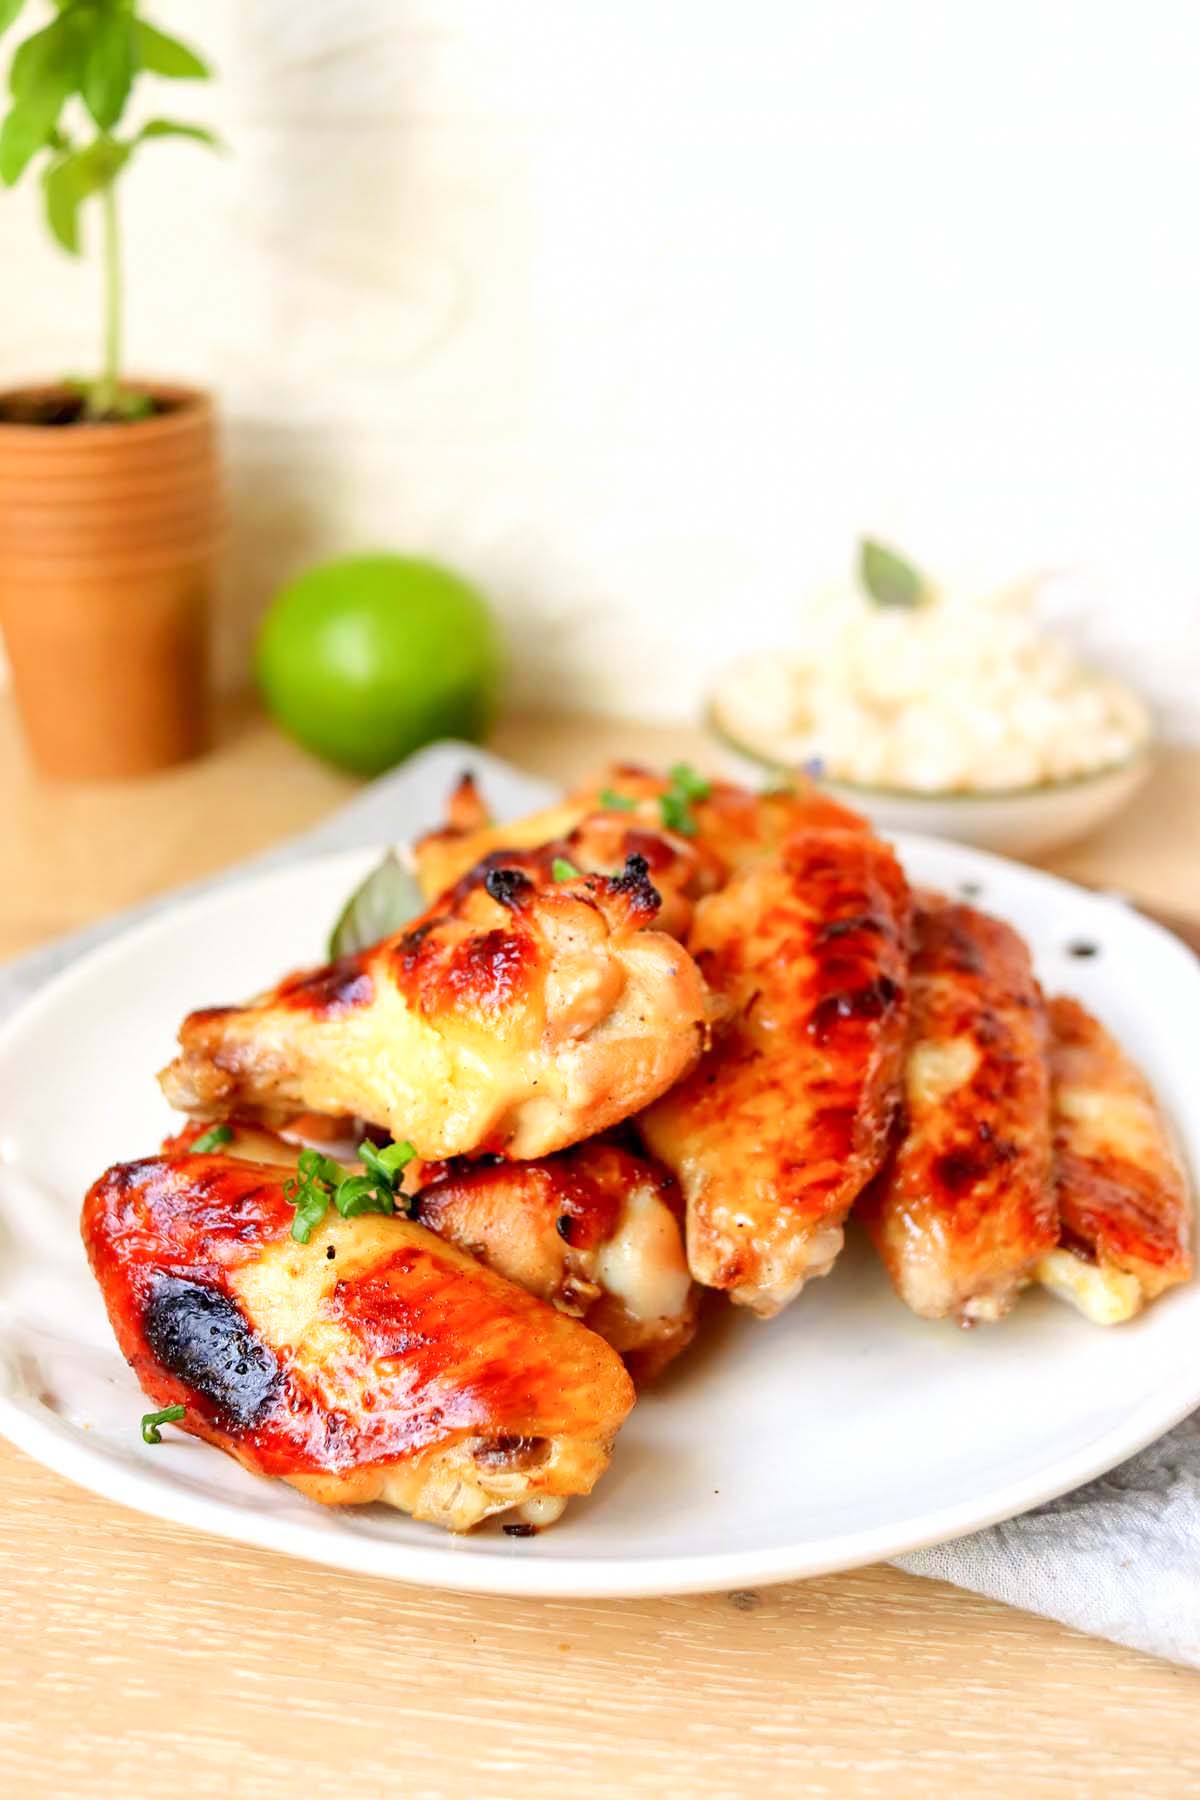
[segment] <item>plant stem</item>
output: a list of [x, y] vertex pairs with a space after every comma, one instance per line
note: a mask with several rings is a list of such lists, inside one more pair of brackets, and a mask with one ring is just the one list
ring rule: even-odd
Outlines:
[[119, 391], [122, 354], [122, 308], [120, 243], [115, 182], [111, 179], [102, 190], [104, 287], [104, 333], [101, 377], [92, 390], [90, 411], [93, 417], [103, 418], [114, 414]]

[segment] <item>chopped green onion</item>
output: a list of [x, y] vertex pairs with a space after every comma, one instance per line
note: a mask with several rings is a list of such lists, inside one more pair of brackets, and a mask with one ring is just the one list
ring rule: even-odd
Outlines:
[[605, 787], [599, 791], [598, 800], [600, 805], [603, 809], [627, 812], [636, 810], [638, 803], [637, 799], [620, 793], [610, 787]]
[[344, 1204], [341, 1189], [335, 1197], [335, 1203], [344, 1216], [351, 1217], [362, 1211], [393, 1212], [397, 1206], [411, 1217], [413, 1196], [405, 1196], [398, 1188], [398, 1178], [416, 1155], [415, 1147], [406, 1140], [380, 1148], [366, 1139], [359, 1147], [358, 1154], [368, 1172], [367, 1177], [351, 1178], [366, 1182], [378, 1197], [380, 1203], [374, 1204], [357, 1198], [358, 1189], [349, 1197], [349, 1208]]
[[190, 1152], [196, 1154], [208, 1153], [232, 1141], [234, 1136], [233, 1130], [227, 1124], [215, 1124], [192, 1141]]
[[686, 763], [678, 763], [669, 770], [671, 785], [658, 799], [663, 826], [686, 837], [696, 836], [698, 826], [691, 809], [691, 802], [708, 798], [711, 793], [711, 783]]
[[395, 1179], [416, 1156], [415, 1147], [407, 1140], [380, 1148], [367, 1139], [358, 1148], [358, 1154], [366, 1169], [377, 1178], [394, 1188]]
[[560, 857], [555, 857], [552, 862], [552, 879], [557, 882], [579, 878], [581, 872], [570, 860]]
[[177, 1422], [185, 1416], [186, 1408], [181, 1404], [175, 1404], [141, 1416], [141, 1432], [144, 1442], [150, 1445], [157, 1445], [162, 1441], [159, 1426], [168, 1422]]
[[352, 1218], [366, 1212], [392, 1214], [395, 1210], [395, 1199], [391, 1187], [373, 1175], [357, 1175], [347, 1177], [339, 1185], [334, 1195], [334, 1205], [343, 1218]]
[[668, 829], [687, 837], [696, 835], [698, 827], [685, 796], [673, 789], [660, 796], [659, 801], [660, 812], [663, 825]]
[[323, 1221], [331, 1196], [346, 1174], [340, 1165], [313, 1149], [305, 1149], [299, 1157], [296, 1177], [284, 1182], [283, 1193], [287, 1202], [295, 1207], [296, 1215], [291, 1228], [291, 1236], [297, 1243], [308, 1244], [313, 1230]]
[[308, 1244], [313, 1230], [324, 1220], [331, 1201], [341, 1217], [352, 1218], [367, 1212], [393, 1214], [399, 1206], [411, 1217], [411, 1199], [396, 1190], [399, 1175], [416, 1154], [415, 1147], [407, 1140], [380, 1148], [366, 1139], [358, 1148], [358, 1154], [368, 1173], [353, 1175], [336, 1162], [313, 1149], [304, 1150], [299, 1158], [297, 1176], [284, 1183], [284, 1196], [297, 1211], [290, 1233], [297, 1242]]
[[710, 797], [712, 790], [710, 781], [686, 763], [676, 763], [668, 772], [674, 789], [689, 800], [703, 800]]

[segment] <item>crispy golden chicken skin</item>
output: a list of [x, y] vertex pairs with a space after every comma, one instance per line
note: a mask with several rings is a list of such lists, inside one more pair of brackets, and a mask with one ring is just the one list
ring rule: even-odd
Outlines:
[[[697, 1324], [698, 1294], [689, 1273], [683, 1237], [681, 1203], [674, 1179], [660, 1166], [617, 1145], [597, 1140], [547, 1158], [515, 1163], [495, 1158], [409, 1163], [402, 1183], [418, 1221], [530, 1292], [587, 1323], [619, 1351], [640, 1384], [654, 1379], [691, 1341]], [[302, 1147], [294, 1128], [348, 1168], [358, 1168], [354, 1149], [361, 1136], [312, 1117], [290, 1122], [291, 1141], [238, 1121], [222, 1154], [277, 1164], [295, 1164]], [[163, 1142], [164, 1154], [182, 1155], [207, 1127], [195, 1120]]]
[[462, 777], [448, 799], [446, 824], [427, 832], [413, 844], [413, 858], [418, 882], [426, 902], [432, 903], [493, 852], [536, 848], [567, 837], [578, 823], [584, 810], [577, 802], [564, 801], [506, 825], [494, 825], [474, 778], [469, 772]]
[[608, 1463], [613, 1437], [633, 1405], [633, 1386], [617, 1354], [589, 1329], [498, 1276], [417, 1223], [374, 1213], [347, 1220], [331, 1210], [304, 1245], [289, 1236], [295, 1215], [282, 1190], [287, 1171], [219, 1155], [186, 1155], [115, 1166], [96, 1182], [83, 1204], [82, 1235], [121, 1350], [155, 1403], [187, 1407], [181, 1427], [227, 1451], [255, 1473], [281, 1478], [329, 1505], [381, 1501], [455, 1531], [517, 1506], [529, 1522], [550, 1522], [569, 1495], [588, 1492]]
[[615, 1145], [595, 1141], [535, 1162], [425, 1165], [420, 1172], [415, 1217], [535, 1295], [584, 1320], [622, 1355], [640, 1384], [653, 1379], [691, 1342], [697, 1323], [698, 1295], [689, 1273], [676, 1185], [666, 1170]]
[[[694, 826], [693, 846], [718, 870], [717, 886], [762, 856], [772, 853], [797, 833], [813, 830], [868, 830], [865, 820], [822, 793], [806, 777], [799, 775], [789, 782], [766, 791], [754, 791], [730, 782], [708, 782], [708, 793], [688, 805]], [[602, 792], [636, 802], [631, 818], [653, 820], [659, 817], [662, 798], [672, 786], [670, 778], [629, 765], [618, 764], [609, 769], [602, 779], [581, 791], [581, 801], [597, 800]]]
[[493, 825], [472, 778], [466, 776], [450, 796], [447, 825], [425, 835], [413, 848], [417, 874], [425, 898], [432, 902], [484, 859], [496, 853], [547, 847], [584, 869], [604, 870], [619, 866], [631, 854], [642, 854], [667, 902], [661, 926], [683, 935], [690, 919], [690, 906], [672, 910], [671, 895], [690, 902], [712, 891], [754, 859], [777, 849], [790, 836], [807, 829], [866, 829], [865, 822], [799, 776], [793, 784], [760, 794], [730, 783], [710, 782], [707, 795], [689, 802], [690, 833], [670, 829], [661, 805], [672, 786], [671, 778], [630, 764], [614, 764], [564, 801], [506, 825]]
[[921, 895], [917, 905], [902, 1127], [887, 1166], [860, 1209], [901, 1299], [923, 1317], [958, 1316], [964, 1323], [1001, 1318], [1059, 1235], [1050, 1183], [1049, 1086], [1045, 1011], [1025, 943], [1011, 927], [971, 907], [934, 895]]
[[689, 1076], [642, 1115], [637, 1125], [647, 1145], [677, 1176], [686, 1199], [688, 1260], [696, 1279], [769, 1317], [796, 1296], [807, 1279], [827, 1273], [842, 1246], [844, 1215], [883, 1159], [897, 1098], [905, 1029], [910, 900], [904, 876], [890, 849], [865, 831], [813, 830], [794, 837], [781, 850], [752, 862], [721, 891], [699, 903], [688, 942], [711, 984], [733, 1009], [733, 1021]]
[[1061, 1225], [1061, 1245], [1044, 1256], [1036, 1271], [1041, 1282], [1099, 1324], [1123, 1322], [1166, 1288], [1191, 1278], [1192, 1205], [1184, 1172], [1148, 1083], [1103, 1026], [1078, 1001], [1060, 996], [1049, 1003], [1054, 1195]]
[[181, 1053], [160, 1077], [166, 1097], [177, 1109], [210, 1119], [252, 1113], [274, 1117], [299, 1111], [356, 1116], [412, 1142], [422, 1156], [433, 1158], [485, 1151], [521, 1158], [544, 1155], [616, 1124], [665, 1090], [694, 1064], [704, 1040], [710, 1001], [695, 963], [674, 939], [650, 927], [660, 904], [644, 863], [634, 858], [619, 877], [588, 876], [540, 887], [518, 868], [491, 868], [404, 930], [379, 944], [321, 969], [294, 975], [247, 1005], [204, 1010], [188, 1016], [180, 1031]]

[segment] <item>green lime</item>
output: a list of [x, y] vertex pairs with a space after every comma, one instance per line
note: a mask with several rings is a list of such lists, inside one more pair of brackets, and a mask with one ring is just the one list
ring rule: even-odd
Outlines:
[[490, 722], [502, 662], [495, 624], [485, 600], [461, 578], [424, 559], [388, 554], [347, 557], [316, 567], [285, 586], [270, 605], [257, 645], [257, 674], [266, 703], [276, 720], [308, 749], [334, 763], [364, 775], [379, 774], [431, 740], [448, 736], [477, 739]]

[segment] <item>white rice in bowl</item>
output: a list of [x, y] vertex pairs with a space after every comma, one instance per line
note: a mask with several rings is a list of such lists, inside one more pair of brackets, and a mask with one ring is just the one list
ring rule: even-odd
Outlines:
[[829, 779], [929, 794], [1021, 789], [1086, 776], [1128, 761], [1148, 744], [1151, 728], [1147, 708], [1124, 684], [1083, 667], [1063, 644], [1037, 627], [1027, 589], [988, 595], [932, 589], [917, 607], [886, 606], [851, 588], [824, 595], [803, 613], [799, 641], [790, 651], [757, 655], [733, 667], [713, 692], [712, 713], [717, 728], [752, 753], [789, 766], [816, 760]]

